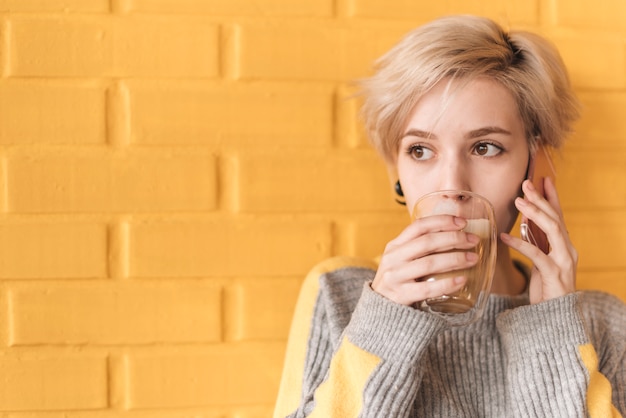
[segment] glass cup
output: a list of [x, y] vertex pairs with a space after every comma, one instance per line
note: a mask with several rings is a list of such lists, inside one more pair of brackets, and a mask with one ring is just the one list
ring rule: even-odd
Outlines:
[[473, 267], [449, 271], [418, 278], [419, 281], [429, 281], [460, 276], [468, 277], [466, 283], [462, 289], [451, 294], [425, 300], [417, 304], [420, 309], [442, 316], [452, 325], [466, 325], [478, 319], [482, 314], [486, 304], [494, 273], [497, 251], [497, 237], [494, 211], [490, 202], [480, 195], [467, 191], [448, 190], [435, 192], [425, 195], [416, 202], [412, 214], [413, 219], [442, 214], [452, 215], [465, 219], [468, 223], [463, 230], [478, 236], [481, 240], [475, 247], [469, 250], [451, 250], [455, 251], [472, 251], [479, 255], [479, 260]]

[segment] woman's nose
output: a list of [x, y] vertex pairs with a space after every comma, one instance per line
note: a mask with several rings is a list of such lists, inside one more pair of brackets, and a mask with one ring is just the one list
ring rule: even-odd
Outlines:
[[470, 199], [470, 192], [465, 189], [444, 189], [448, 191], [448, 192], [442, 195], [442, 197], [453, 200], [453, 201], [464, 202]]
[[440, 175], [440, 190], [469, 190], [469, 173], [462, 161], [455, 160], [444, 165], [441, 170]]

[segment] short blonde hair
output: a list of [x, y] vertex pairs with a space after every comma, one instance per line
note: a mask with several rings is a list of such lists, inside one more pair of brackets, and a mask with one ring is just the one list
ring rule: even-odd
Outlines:
[[468, 81], [481, 76], [489, 77], [499, 82], [509, 90], [515, 98], [525, 127], [530, 149], [535, 150], [538, 143], [559, 149], [579, 114], [579, 104], [573, 92], [565, 66], [556, 48], [545, 39], [533, 33], [522, 31], [505, 31], [495, 22], [487, 18], [472, 16], [450, 16], [433, 21], [410, 32], [395, 46], [375, 62], [375, 75], [361, 82], [361, 90], [364, 100], [361, 113], [370, 140], [375, 148], [388, 163], [395, 163], [398, 147], [407, 118], [419, 99], [440, 81], [447, 78]]

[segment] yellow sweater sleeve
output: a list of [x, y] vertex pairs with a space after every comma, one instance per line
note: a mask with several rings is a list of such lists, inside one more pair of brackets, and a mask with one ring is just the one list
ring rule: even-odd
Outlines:
[[611, 385], [607, 378], [598, 370], [598, 360], [596, 352], [592, 344], [587, 344], [579, 347], [579, 351], [583, 362], [590, 376], [587, 392], [587, 406], [590, 418], [617, 418], [622, 416], [611, 402], [611, 398], [612, 392]]
[[282, 418], [292, 413], [298, 408], [301, 398], [306, 354], [312, 319], [319, 292], [319, 277], [325, 273], [343, 267], [361, 267], [377, 269], [376, 263], [372, 261], [345, 257], [337, 257], [326, 260], [314, 267], [304, 280], [292, 320], [279, 391], [274, 412], [274, 418]]
[[381, 360], [376, 356], [361, 349], [351, 343], [344, 337], [340, 347], [331, 362], [328, 379], [321, 384], [316, 392], [316, 407], [310, 416], [312, 418], [319, 418], [340, 417], [344, 418], [359, 417], [363, 403], [363, 392], [368, 379]]

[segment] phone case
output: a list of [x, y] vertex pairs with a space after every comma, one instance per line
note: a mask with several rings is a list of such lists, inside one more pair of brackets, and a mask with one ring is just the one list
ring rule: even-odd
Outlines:
[[[545, 197], [543, 182], [545, 177], [551, 177], [554, 182], [556, 179], [556, 174], [550, 153], [545, 147], [540, 146], [536, 153], [531, 159], [529, 166], [527, 177], [533, 184], [536, 189], [541, 195]], [[550, 249], [549, 242], [545, 233], [535, 224], [524, 216], [522, 216], [520, 227], [520, 234], [522, 239], [536, 246], [547, 254]]]

